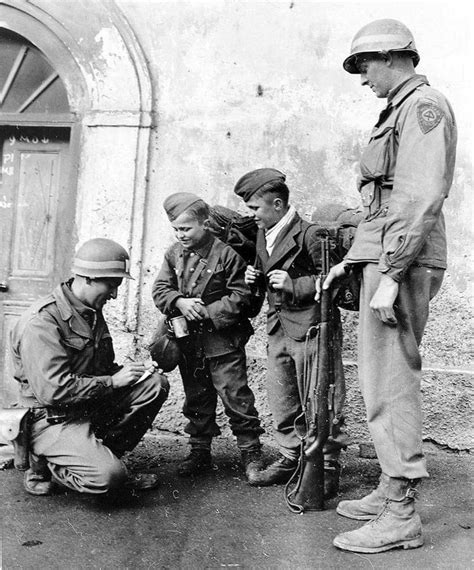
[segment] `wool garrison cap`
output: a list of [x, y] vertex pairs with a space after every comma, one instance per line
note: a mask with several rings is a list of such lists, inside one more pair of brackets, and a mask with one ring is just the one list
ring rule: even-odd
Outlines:
[[202, 200], [200, 197], [194, 194], [185, 192], [179, 192], [170, 195], [164, 200], [163, 205], [164, 208], [168, 217], [171, 222], [177, 218], [190, 207], [197, 202]]
[[259, 190], [263, 189], [267, 184], [270, 189], [274, 183], [278, 182], [282, 183], [285, 182], [286, 178], [285, 174], [275, 169], [269, 168], [261, 168], [247, 173], [239, 179], [234, 188], [234, 192], [246, 202]]

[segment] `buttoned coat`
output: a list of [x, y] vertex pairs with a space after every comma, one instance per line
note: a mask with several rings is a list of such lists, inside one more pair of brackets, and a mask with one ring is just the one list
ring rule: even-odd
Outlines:
[[199, 325], [199, 341], [207, 357], [213, 357], [228, 353], [244, 346], [253, 332], [251, 325], [247, 317], [255, 314], [261, 308], [261, 302], [256, 310], [254, 306], [255, 300], [244, 280], [246, 265], [243, 259], [230, 247], [211, 235], [208, 235], [208, 240], [197, 254], [198, 262], [192, 267], [193, 275], [184, 275], [184, 259], [185, 251], [180, 243], [173, 244], [165, 254], [163, 263], [153, 285], [152, 294], [155, 304], [162, 313], [170, 317], [180, 314], [174, 305], [179, 297], [196, 297], [201, 298], [210, 317]]
[[[257, 267], [263, 271], [267, 285], [268, 300], [269, 306], [267, 317], [267, 333], [271, 335], [281, 325], [286, 335], [296, 340], [303, 340], [310, 326], [317, 324], [320, 319], [320, 305], [315, 300], [317, 279], [321, 272], [321, 239], [325, 235], [321, 228], [304, 220], [296, 213], [293, 219], [280, 233], [270, 256], [266, 249], [264, 230], [259, 230], [257, 237], [257, 252], [258, 260]], [[292, 293], [287, 293], [278, 292], [268, 287], [268, 273], [276, 269], [287, 271], [292, 282]]]

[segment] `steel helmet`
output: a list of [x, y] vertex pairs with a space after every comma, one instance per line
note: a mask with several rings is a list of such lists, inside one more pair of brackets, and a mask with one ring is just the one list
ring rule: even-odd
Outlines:
[[130, 261], [128, 252], [119, 244], [109, 239], [103, 238], [94, 238], [84, 243], [79, 249], [76, 254], [73, 262], [72, 271], [75, 274], [92, 278], [127, 278], [132, 279], [129, 270]]
[[346, 71], [353, 74], [359, 74], [356, 64], [357, 55], [364, 53], [385, 53], [395, 51], [402, 52], [406, 52], [410, 54], [416, 67], [420, 59], [412, 33], [402, 22], [392, 19], [381, 19], [372, 22], [361, 28], [354, 37], [351, 46], [351, 54], [343, 61], [343, 66]]
[[182, 355], [180, 347], [169, 326], [166, 318], [164, 315], [160, 315], [157, 327], [153, 334], [150, 344], [148, 346], [151, 358], [158, 363], [159, 368], [165, 373], [170, 372], [178, 366]]

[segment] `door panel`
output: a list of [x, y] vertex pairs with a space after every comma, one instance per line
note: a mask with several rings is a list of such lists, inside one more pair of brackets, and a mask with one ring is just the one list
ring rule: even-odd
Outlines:
[[33, 300], [46, 294], [60, 281], [68, 277], [74, 242], [74, 231], [75, 198], [68, 183], [69, 169], [69, 129], [40, 127], [36, 128], [14, 128], [2, 127], [0, 133], [0, 147], [2, 151], [2, 172], [0, 188], [0, 248], [0, 309], [1, 327], [0, 374], [1, 388], [0, 399], [5, 403], [11, 403], [13, 387], [10, 368], [8, 364], [8, 339], [9, 331], [20, 314]]

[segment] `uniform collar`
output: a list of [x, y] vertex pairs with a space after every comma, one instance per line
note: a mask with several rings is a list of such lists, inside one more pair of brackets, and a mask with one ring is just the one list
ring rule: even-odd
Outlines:
[[[87, 323], [90, 321], [95, 324], [98, 312], [83, 304], [73, 293], [70, 287], [73, 281], [72, 279], [67, 282], [63, 283], [56, 287], [53, 293], [59, 311], [63, 320], [68, 321], [76, 315], [79, 315]], [[81, 325], [79, 321], [77, 323], [78, 332], [89, 336], [90, 332]], [[72, 320], [77, 321], [77, 317]]]
[[411, 93], [418, 87], [423, 84], [430, 85], [425, 75], [420, 75], [416, 74], [405, 80], [401, 83], [390, 91], [387, 99], [388, 105], [394, 107], [398, 105], [405, 97]]

